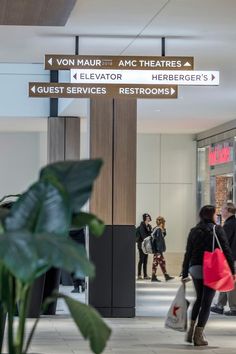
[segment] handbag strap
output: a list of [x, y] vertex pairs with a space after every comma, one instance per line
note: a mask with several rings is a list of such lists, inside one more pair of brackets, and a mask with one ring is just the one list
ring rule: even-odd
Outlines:
[[215, 238], [217, 242], [219, 247], [221, 250], [222, 252], [222, 248], [217, 235], [216, 232], [216, 225], [214, 225], [213, 228], [213, 239], [212, 248], [212, 252], [214, 251], [215, 247]]

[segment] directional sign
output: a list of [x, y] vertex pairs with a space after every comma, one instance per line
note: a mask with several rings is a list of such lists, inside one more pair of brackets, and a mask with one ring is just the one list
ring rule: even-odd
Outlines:
[[172, 99], [177, 98], [177, 86], [173, 85], [131, 85], [125, 84], [117, 85], [95, 84], [79, 84], [57, 83], [49, 83], [33, 82], [29, 84], [29, 97], [40, 97], [63, 98], [79, 98], [104, 97], [129, 98], [153, 98], [157, 99], [162, 98], [170, 98]]
[[165, 70], [161, 71], [157, 70], [118, 70], [102, 69], [98, 70], [84, 69], [71, 69], [71, 83], [97, 83], [104, 84], [102, 83], [111, 84], [146, 84], [150, 85], [154, 84], [163, 85], [169, 84], [172, 85], [219, 85], [219, 71], [179, 71]]
[[45, 69], [52, 70], [68, 70], [77, 68], [84, 69], [108, 69], [141, 70], [194, 70], [194, 57], [189, 57], [157, 56], [91, 56], [69, 55], [45, 55]]

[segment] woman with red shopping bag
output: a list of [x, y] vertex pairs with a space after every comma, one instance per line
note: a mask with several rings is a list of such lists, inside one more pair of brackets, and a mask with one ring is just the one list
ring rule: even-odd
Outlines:
[[[227, 262], [222, 263], [222, 267], [227, 266], [229, 266], [232, 276], [234, 276], [234, 264], [233, 259], [227, 238], [222, 227], [216, 224], [216, 210], [214, 206], [210, 205], [207, 205], [202, 207], [199, 214], [200, 218], [200, 222], [191, 230], [188, 237], [186, 250], [183, 263], [182, 274], [182, 281], [185, 282], [188, 278], [189, 272], [192, 277], [196, 293], [196, 300], [193, 306], [191, 317], [191, 323], [187, 334], [186, 341], [191, 343], [193, 341], [195, 346], [205, 346], [209, 343], [204, 339], [203, 330], [209, 317], [211, 304], [215, 294], [216, 288], [215, 284], [212, 286], [208, 284], [208, 279], [204, 279], [205, 270], [206, 264], [204, 267], [204, 258], [207, 258], [208, 264], [209, 266], [209, 254], [212, 253], [214, 259], [214, 249], [219, 247], [218, 242], [224, 256], [218, 257], [222, 262], [224, 262], [223, 258], [226, 258]], [[213, 265], [212, 271], [212, 274], [217, 271]], [[215, 234], [217, 237], [217, 241], [215, 241]], [[209, 276], [209, 267], [208, 269], [208, 278]]]

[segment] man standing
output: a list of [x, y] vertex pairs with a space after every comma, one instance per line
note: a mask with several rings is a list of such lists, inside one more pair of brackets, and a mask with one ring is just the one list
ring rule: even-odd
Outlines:
[[[236, 262], [236, 220], [235, 216], [236, 208], [234, 204], [229, 202], [223, 206], [222, 211], [222, 216], [225, 221], [223, 228], [227, 236], [232, 253], [235, 264]], [[225, 293], [221, 293], [219, 294], [217, 303], [211, 308], [211, 312], [220, 314], [224, 314], [228, 316], [236, 316], [236, 286], [235, 289], [229, 292]], [[224, 307], [226, 306], [228, 300], [230, 311], [224, 311]]]

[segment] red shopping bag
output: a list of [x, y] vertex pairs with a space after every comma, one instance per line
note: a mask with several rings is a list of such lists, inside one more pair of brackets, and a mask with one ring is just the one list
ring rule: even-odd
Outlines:
[[[234, 280], [229, 266], [225, 256], [223, 252], [217, 236], [215, 230], [215, 225], [213, 231], [213, 247], [212, 252], [205, 251], [203, 259], [203, 273], [204, 285], [205, 285], [215, 290], [226, 292], [230, 291], [234, 289]], [[215, 238], [220, 248], [214, 249], [215, 243]]]

